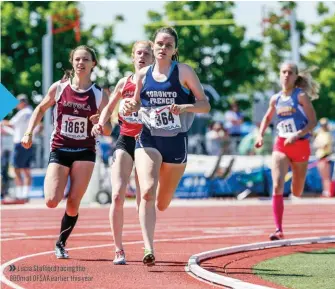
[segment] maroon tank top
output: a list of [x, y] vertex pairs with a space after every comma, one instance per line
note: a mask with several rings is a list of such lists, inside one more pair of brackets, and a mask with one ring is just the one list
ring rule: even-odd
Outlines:
[[54, 128], [51, 137], [51, 151], [60, 148], [83, 149], [87, 149], [95, 151], [96, 142], [95, 137], [91, 136], [91, 132], [93, 125], [89, 119], [92, 115], [96, 114], [102, 100], [103, 90], [94, 83], [90, 88], [83, 92], [78, 92], [72, 88], [69, 80], [61, 80], [58, 84], [55, 98], [56, 102], [53, 112], [53, 122]]

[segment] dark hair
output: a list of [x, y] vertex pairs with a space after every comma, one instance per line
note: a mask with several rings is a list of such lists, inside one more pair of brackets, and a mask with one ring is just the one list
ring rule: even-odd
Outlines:
[[[91, 54], [92, 59], [93, 63], [94, 61], [96, 66], [97, 64], [97, 58], [95, 50], [85, 45], [81, 45], [71, 50], [69, 57], [69, 61], [71, 64], [72, 66], [73, 61], [73, 57], [75, 52], [78, 50], [84, 50]], [[64, 74], [63, 79], [68, 79], [72, 77], [73, 75], [73, 68], [70, 70], [64, 70]], [[93, 69], [92, 70], [93, 72]]]
[[[159, 33], [165, 33], [170, 35], [174, 37], [175, 43], [175, 47], [178, 48], [178, 35], [175, 29], [171, 27], [164, 27], [157, 29], [154, 35], [154, 41]], [[172, 56], [172, 60], [178, 61], [179, 59], [178, 49], [175, 54]]]
[[314, 67], [310, 69], [303, 70], [299, 72], [298, 67], [294, 62], [284, 62], [281, 66], [281, 67], [286, 64], [292, 66], [295, 70], [295, 72], [298, 76], [295, 82], [296, 87], [300, 88], [309, 96], [311, 100], [314, 100], [319, 98], [319, 94], [318, 96], [320, 86], [319, 85], [312, 77], [311, 72], [317, 68]]

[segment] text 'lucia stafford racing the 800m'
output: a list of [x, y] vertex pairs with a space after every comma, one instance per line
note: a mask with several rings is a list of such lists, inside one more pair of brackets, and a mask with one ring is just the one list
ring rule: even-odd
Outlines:
[[86, 268], [83, 266], [62, 266], [52, 265], [54, 266], [49, 265], [45, 265], [39, 266], [40, 265], [26, 266], [23, 265], [15, 267], [18, 269], [15, 271], [20, 272], [73, 272], [71, 273], [80, 272], [85, 272]]

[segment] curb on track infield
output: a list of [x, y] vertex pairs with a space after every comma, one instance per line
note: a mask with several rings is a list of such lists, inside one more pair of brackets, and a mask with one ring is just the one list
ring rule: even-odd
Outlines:
[[236, 289], [272, 289], [274, 288], [248, 283], [241, 280], [228, 277], [217, 274], [204, 269], [199, 265], [202, 261], [230, 254], [237, 253], [254, 250], [259, 250], [278, 247], [310, 244], [327, 243], [331, 243], [335, 242], [335, 236], [325, 236], [323, 237], [301, 238], [274, 241], [262, 242], [236, 246], [209, 251], [204, 252], [197, 254], [191, 256], [185, 269], [188, 272], [192, 273], [191, 276], [199, 278], [207, 281], [213, 283], [225, 286]]

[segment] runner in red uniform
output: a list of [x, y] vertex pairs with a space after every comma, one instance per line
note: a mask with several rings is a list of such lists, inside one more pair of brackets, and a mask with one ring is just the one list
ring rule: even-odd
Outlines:
[[[92, 121], [97, 121], [97, 113], [103, 109], [108, 102], [108, 96], [104, 94], [102, 89], [90, 80], [91, 73], [98, 62], [94, 50], [86, 46], [79, 46], [70, 52], [70, 62], [74, 68], [70, 75], [66, 75], [63, 79], [52, 84], [46, 96], [33, 112], [26, 132], [21, 141], [22, 147], [29, 148], [32, 144], [32, 132], [42, 118], [47, 109], [54, 105], [53, 116], [54, 128], [51, 138], [51, 151], [44, 184], [44, 192], [46, 204], [49, 208], [55, 208], [63, 198], [66, 185], [69, 176], [71, 182], [64, 216], [62, 220], [60, 234], [55, 247], [55, 254], [57, 258], [65, 259], [69, 257], [65, 248], [66, 242], [76, 223], [81, 200], [88, 186], [94, 168], [95, 158], [95, 137], [91, 135]], [[111, 126], [109, 122], [104, 127], [100, 127], [101, 131], [108, 136], [111, 132]]]
[[[113, 262], [116, 266], [126, 264], [125, 254], [123, 249], [122, 240], [123, 218], [123, 207], [126, 190], [132, 170], [134, 161], [135, 137], [140, 133], [142, 126], [140, 119], [138, 117], [138, 113], [134, 113], [128, 116], [122, 115], [122, 108], [125, 99], [133, 97], [136, 86], [134, 75], [120, 79], [108, 104], [102, 112], [98, 123], [93, 127], [92, 134], [97, 135], [101, 133], [100, 127], [104, 125], [109, 119], [119, 100], [121, 100], [120, 104], [119, 115], [120, 133], [113, 156], [112, 173], [112, 202], [110, 210], [110, 220], [115, 246], [115, 258]], [[132, 57], [135, 69], [136, 73], [142, 68], [153, 63], [152, 43], [149, 41], [138, 41], [133, 46], [132, 53]], [[137, 175], [135, 172], [136, 186], [136, 192], [137, 206], [139, 206], [140, 196]]]

